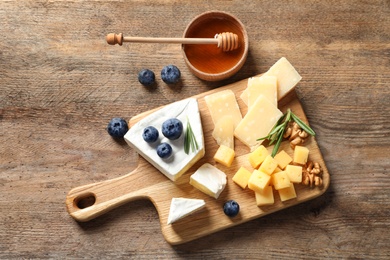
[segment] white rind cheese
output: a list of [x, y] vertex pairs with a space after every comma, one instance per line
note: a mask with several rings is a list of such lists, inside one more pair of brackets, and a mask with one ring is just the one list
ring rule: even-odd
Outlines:
[[[190, 98], [170, 104], [160, 109], [144, 118], [131, 127], [124, 137], [127, 143], [139, 153], [144, 158], [172, 181], [176, 180], [194, 164], [205, 155], [205, 150], [203, 132], [197, 99], [193, 98]], [[178, 118], [183, 124], [183, 132], [179, 139], [175, 140], [170, 140], [163, 136], [161, 131], [161, 127], [164, 121], [171, 118]], [[185, 131], [187, 124], [187, 120], [189, 120], [195, 137], [198, 144], [198, 148], [195, 152], [190, 149], [189, 155], [184, 152], [184, 141]], [[144, 128], [149, 126], [154, 126], [159, 132], [159, 138], [155, 143], [151, 144], [144, 141], [142, 135]], [[156, 151], [157, 145], [163, 142], [167, 142], [172, 146], [173, 154], [169, 159], [163, 159], [158, 156]]]
[[263, 141], [257, 141], [257, 139], [267, 136], [279, 119], [283, 114], [283, 113], [266, 98], [261, 94], [256, 101], [247, 113], [235, 130], [234, 134], [236, 138], [237, 138], [251, 149], [251, 151], [255, 150]]
[[172, 198], [170, 208], [167, 224], [171, 224], [201, 209], [205, 206], [205, 201], [201, 199], [176, 198]]
[[217, 168], [208, 163], [204, 163], [194, 174], [191, 175], [190, 180], [190, 184], [204, 193], [208, 195], [217, 199], [224, 189], [227, 183], [226, 174]]

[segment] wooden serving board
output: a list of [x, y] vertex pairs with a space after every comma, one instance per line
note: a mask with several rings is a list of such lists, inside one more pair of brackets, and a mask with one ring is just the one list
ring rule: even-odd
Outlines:
[[[298, 198], [283, 202], [280, 201], [278, 193], [274, 192], [275, 202], [272, 206], [257, 207], [254, 192], [248, 189], [244, 190], [233, 182], [232, 178], [241, 165], [249, 170], [253, 170], [248, 160], [249, 148], [236, 139], [235, 144], [236, 157], [231, 167], [226, 167], [215, 162], [212, 158], [219, 147], [212, 136], [213, 124], [204, 97], [210, 94], [227, 89], [231, 89], [235, 92], [239, 106], [243, 115], [247, 112], [247, 107], [239, 97], [247, 84], [247, 79], [194, 96], [198, 101], [204, 133], [205, 147], [205, 156], [177, 181], [173, 182], [166, 177], [140, 156], [138, 167], [130, 173], [121, 177], [72, 189], [68, 194], [66, 200], [67, 209], [71, 216], [78, 221], [88, 221], [114, 208], [134, 200], [145, 198], [150, 199], [158, 211], [162, 232], [166, 240], [171, 244], [181, 244], [201, 237], [295, 205], [319, 196], [327, 190], [330, 182], [330, 177], [318, 146], [313, 136], [305, 144], [310, 150], [309, 160], [318, 162], [323, 170], [323, 188], [310, 188], [300, 184], [294, 184]], [[206, 195], [189, 184], [190, 175], [206, 162], [210, 163], [227, 174], [227, 185], [225, 189], [217, 200]], [[177, 197], [204, 199], [207, 207], [168, 226], [167, 222], [171, 199]], [[279, 108], [284, 112], [289, 108], [303, 120], [307, 122], [303, 109], [295, 92], [294, 90], [279, 102]], [[240, 206], [240, 212], [238, 216], [230, 218], [223, 214], [223, 206], [224, 202], [231, 199], [236, 200]], [[133, 117], [130, 121], [130, 127], [146, 116], [160, 108], [158, 108]], [[284, 141], [281, 146], [288, 154], [293, 155], [293, 151], [290, 147], [288, 141]], [[267, 147], [271, 151], [273, 147]]]

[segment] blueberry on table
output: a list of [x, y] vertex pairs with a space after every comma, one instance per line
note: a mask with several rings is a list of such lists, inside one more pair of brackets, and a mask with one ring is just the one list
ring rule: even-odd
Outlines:
[[178, 139], [181, 135], [183, 131], [183, 125], [181, 121], [175, 118], [171, 118], [163, 122], [162, 127], [162, 132], [165, 137], [171, 140], [174, 140]]
[[155, 76], [154, 72], [148, 69], [142, 69], [138, 74], [138, 80], [142, 85], [149, 86], [153, 85], [155, 82]]
[[164, 82], [168, 84], [174, 84], [178, 82], [179, 82], [181, 75], [180, 70], [174, 65], [168, 65], [164, 67], [161, 72], [161, 77]]
[[157, 140], [159, 136], [159, 132], [158, 131], [155, 127], [151, 126], [149, 126], [145, 128], [142, 135], [143, 139], [148, 143], [153, 143]]
[[224, 212], [227, 216], [231, 217], [235, 217], [239, 212], [240, 208], [238, 203], [237, 202], [233, 200], [226, 201], [223, 207]]
[[167, 143], [162, 143], [157, 146], [157, 153], [160, 158], [166, 159], [170, 157], [172, 153], [172, 146]]
[[127, 133], [128, 129], [128, 125], [126, 121], [122, 118], [112, 118], [108, 124], [107, 128], [107, 132], [113, 137], [116, 138], [123, 138], [126, 133]]

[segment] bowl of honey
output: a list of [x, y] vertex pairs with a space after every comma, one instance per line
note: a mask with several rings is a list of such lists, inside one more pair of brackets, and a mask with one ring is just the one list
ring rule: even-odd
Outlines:
[[230, 32], [238, 36], [238, 47], [233, 50], [225, 51], [214, 44], [182, 44], [182, 53], [186, 64], [192, 73], [199, 78], [208, 81], [218, 81], [226, 79], [232, 76], [240, 70], [245, 63], [248, 53], [248, 36], [245, 27], [235, 16], [225, 12], [219, 11], [209, 11], [199, 15], [192, 20], [184, 31], [183, 38], [213, 38], [218, 34], [226, 32]]

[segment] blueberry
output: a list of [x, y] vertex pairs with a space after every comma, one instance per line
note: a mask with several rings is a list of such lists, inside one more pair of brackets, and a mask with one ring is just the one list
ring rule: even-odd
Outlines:
[[164, 67], [161, 72], [161, 77], [164, 82], [168, 84], [174, 84], [178, 82], [179, 82], [181, 75], [180, 70], [174, 65], [168, 65]]
[[175, 118], [171, 118], [163, 122], [162, 127], [162, 132], [165, 137], [171, 140], [174, 140], [178, 139], [181, 135], [183, 131], [183, 125], [181, 121]]
[[164, 159], [169, 158], [171, 156], [172, 152], [172, 146], [167, 143], [162, 143], [157, 146], [157, 152], [158, 156]]
[[146, 86], [150, 86], [154, 84], [155, 82], [155, 76], [154, 72], [148, 69], [142, 69], [138, 74], [138, 79], [140, 83]]
[[159, 137], [159, 133], [157, 129], [156, 128], [152, 126], [149, 126], [145, 128], [142, 135], [143, 139], [148, 143], [152, 143], [156, 141], [157, 141], [158, 137]]
[[239, 205], [236, 201], [232, 200], [228, 200], [224, 205], [223, 208], [225, 214], [230, 217], [234, 217], [238, 214], [240, 209]]
[[123, 138], [126, 133], [127, 133], [128, 129], [128, 125], [126, 121], [122, 118], [112, 118], [109, 123], [107, 127], [107, 131], [112, 137], [117, 138]]

